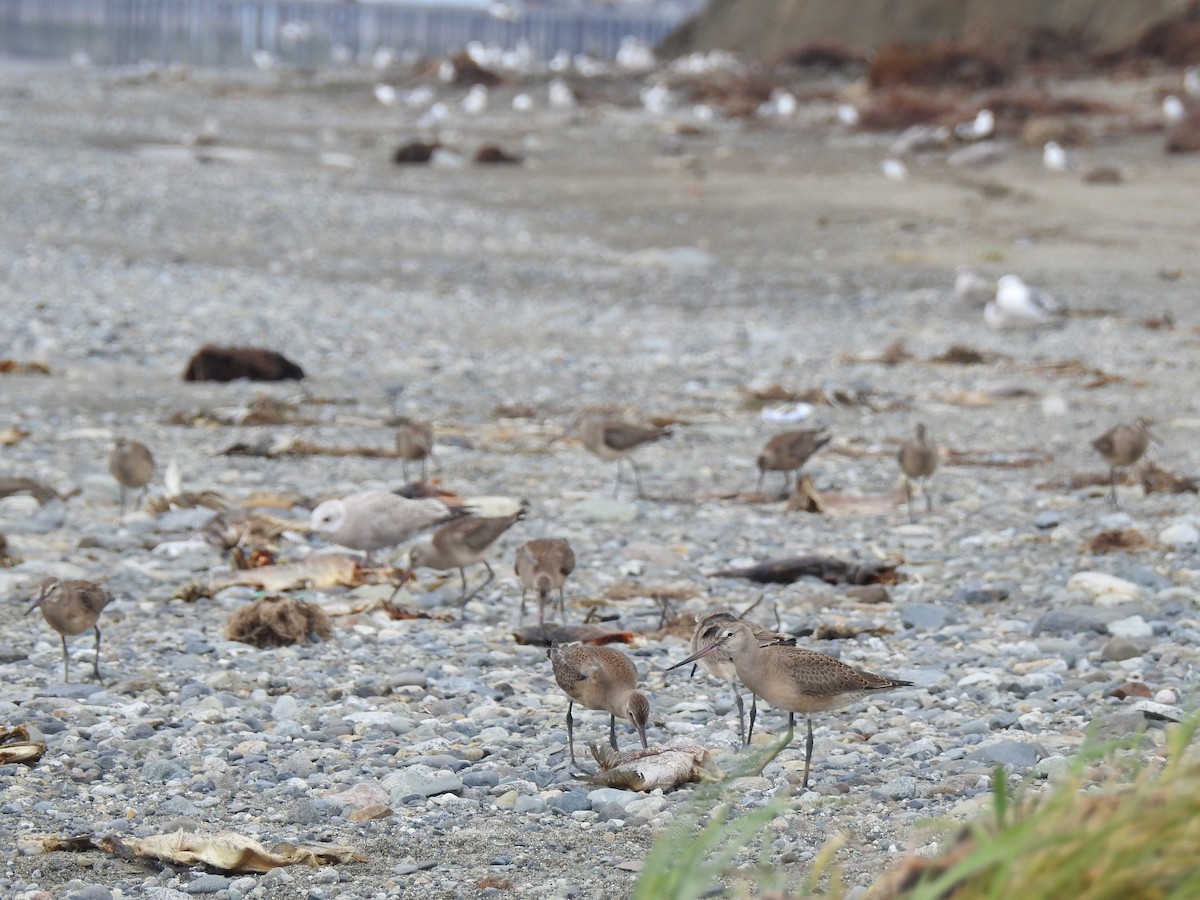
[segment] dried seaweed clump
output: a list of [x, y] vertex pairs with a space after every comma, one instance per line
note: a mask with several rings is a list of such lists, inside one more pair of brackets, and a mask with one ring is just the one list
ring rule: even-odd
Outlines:
[[277, 595], [259, 598], [232, 613], [226, 623], [226, 638], [261, 648], [288, 646], [315, 637], [325, 641], [333, 635], [329, 619], [319, 607], [291, 598]]
[[305, 377], [304, 371], [296, 364], [278, 352], [258, 347], [240, 347], [218, 346], [209, 344], [200, 348], [189, 361], [183, 376], [186, 382], [227, 382], [243, 378], [255, 381], [299, 380]]
[[997, 86], [1008, 80], [1010, 73], [1004, 62], [979, 47], [947, 41], [936, 41], [926, 44], [914, 44], [898, 41], [883, 47], [871, 62], [868, 75], [870, 85], [874, 88], [908, 85], [935, 88], [950, 86], [959, 86], [977, 89]]

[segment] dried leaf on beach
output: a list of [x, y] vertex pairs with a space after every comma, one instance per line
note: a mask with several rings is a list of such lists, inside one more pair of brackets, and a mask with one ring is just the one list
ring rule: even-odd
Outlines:
[[21, 362], [8, 358], [0, 359], [0, 374], [37, 375], [51, 376], [51, 370], [46, 364], [38, 362]]
[[269, 850], [253, 839], [233, 832], [180, 832], [142, 838], [119, 838], [115, 835], [103, 837], [94, 842], [94, 846], [125, 859], [136, 860], [152, 860], [175, 866], [203, 866], [219, 872], [244, 873], [264, 873], [280, 867], [299, 865], [314, 867], [355, 862], [366, 862], [366, 858], [350, 847], [318, 844], [298, 845], [279, 843]]
[[863, 495], [842, 493], [820, 493], [815, 487], [810, 476], [805, 475], [797, 483], [788, 499], [786, 510], [792, 512], [827, 513], [845, 515], [876, 515], [888, 513], [905, 498], [901, 492], [893, 491], [886, 494]]
[[1168, 471], [1152, 461], [1148, 461], [1141, 467], [1138, 477], [1146, 493], [1197, 493], [1200, 488], [1200, 481], [1195, 478], [1175, 474]]
[[700, 590], [692, 582], [677, 582], [653, 584], [640, 584], [633, 582], [618, 582], [605, 589], [604, 594], [605, 598], [619, 603], [637, 598], [644, 598], [660, 601], [682, 601], [694, 598], [700, 594]]
[[180, 588], [173, 596], [190, 602], [205, 597], [210, 597], [221, 590], [233, 586], [247, 586], [270, 592], [283, 592], [300, 589], [322, 590], [333, 586], [356, 587], [366, 584], [395, 584], [398, 576], [406, 572], [389, 567], [366, 568], [358, 557], [341, 554], [318, 554], [299, 562], [218, 573]]
[[0, 498], [16, 494], [27, 493], [33, 496], [41, 505], [52, 499], [60, 499], [59, 493], [49, 486], [30, 478], [16, 477], [0, 477]]
[[1088, 553], [1095, 554], [1100, 554], [1147, 549], [1153, 546], [1153, 542], [1146, 534], [1135, 528], [1127, 529], [1110, 529], [1102, 531], [1092, 537], [1085, 542], [1083, 550]]

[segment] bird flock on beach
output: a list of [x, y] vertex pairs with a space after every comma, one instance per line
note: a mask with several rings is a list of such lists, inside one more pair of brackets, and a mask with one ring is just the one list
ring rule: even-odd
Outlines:
[[[839, 708], [876, 694], [911, 686], [909, 682], [863, 671], [825, 654], [798, 647], [794, 636], [770, 631], [724, 610], [697, 617], [688, 655], [665, 671], [693, 663], [733, 688], [738, 714], [738, 738], [746, 746], [753, 738], [759, 699], [789, 714], [785, 746], [791, 741], [797, 712], [805, 717], [807, 729], [803, 786], [808, 786], [813, 750], [812, 715]], [[526, 517], [526, 505], [502, 515], [487, 515], [431, 497], [414, 499], [384, 490], [367, 490], [319, 502], [311, 512], [310, 531], [326, 541], [362, 554], [366, 565], [429, 531], [432, 536], [409, 550], [407, 577], [419, 569], [459, 572], [461, 606], [493, 582], [495, 575], [489, 556], [498, 539]], [[550, 644], [548, 656], [556, 683], [567, 696], [566, 726], [570, 761], [576, 766], [574, 705], [610, 714], [609, 743], [617, 750], [616, 719], [630, 722], [645, 749], [651, 708], [647, 696], [638, 689], [638, 670], [628, 656], [615, 648], [576, 641]], [[61, 639], [64, 681], [70, 681], [68, 637], [95, 631], [92, 676], [100, 682], [101, 614], [111, 599], [102, 586], [91, 581], [48, 578], [40, 584], [27, 614], [37, 608]], [[516, 550], [513, 571], [521, 587], [520, 619], [530, 592], [537, 596], [539, 626], [544, 626], [557, 601], [558, 619], [566, 625], [566, 584], [576, 565], [576, 556], [566, 538], [540, 537], [525, 541]], [[566, 431], [600, 460], [617, 463], [613, 495], [619, 498], [625, 465], [632, 471], [638, 497], [645, 499], [640, 472], [632, 457], [641, 448], [673, 437], [671, 428], [633, 423], [604, 413], [580, 413]], [[811, 458], [834, 439], [827, 427], [786, 430], [766, 440], [755, 460], [759, 478], [753, 500], [775, 499], [761, 493], [768, 473], [782, 473], [784, 494]], [[916, 422], [912, 437], [902, 442], [896, 455], [910, 521], [915, 521], [914, 494], [923, 494], [927, 511], [934, 505], [928, 482], [938, 468], [939, 448], [926, 424]], [[115, 440], [107, 463], [119, 489], [118, 523], [125, 521], [129, 492], [140, 492], [133, 505], [138, 506], [157, 470], [152, 452], [140, 442], [122, 437]], [[1154, 436], [1146, 419], [1113, 427], [1091, 443], [1110, 469], [1109, 503], [1117, 505], [1117, 472], [1141, 460]], [[406, 474], [409, 464], [419, 464], [422, 484], [435, 449], [435, 430], [427, 423], [405, 421], [396, 433], [396, 451]], [[468, 591], [467, 568], [482, 564], [486, 578]], [[752, 695], [747, 726], [742, 690]]]

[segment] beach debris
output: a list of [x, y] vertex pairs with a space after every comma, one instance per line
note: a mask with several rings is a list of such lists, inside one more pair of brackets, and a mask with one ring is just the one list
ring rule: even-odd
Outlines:
[[234, 611], [226, 621], [225, 634], [227, 639], [263, 648], [286, 646], [306, 641], [328, 640], [333, 634], [328, 616], [318, 606], [285, 596], [273, 595], [258, 598]]
[[904, 577], [896, 571], [898, 563], [853, 563], [826, 556], [816, 555], [805, 555], [772, 560], [748, 567], [711, 572], [708, 577], [740, 578], [759, 583], [790, 584], [804, 577], [815, 577], [829, 584], [895, 584]]
[[48, 501], [54, 499], [66, 499], [56, 491], [43, 483], [30, 478], [18, 477], [0, 477], [0, 498], [16, 494], [27, 493], [34, 497], [42, 506]]
[[689, 741], [677, 741], [669, 745], [637, 750], [623, 755], [606, 744], [591, 741], [589, 748], [600, 769], [596, 774], [576, 774], [576, 778], [585, 782], [647, 793], [659, 789], [665, 792], [685, 784], [694, 782], [707, 783], [720, 780], [725, 776], [712, 760], [704, 747]]
[[538, 646], [548, 646], [576, 642], [588, 644], [602, 645], [612, 643], [629, 643], [634, 639], [635, 633], [628, 631], [622, 631], [595, 625], [580, 625], [570, 626], [553, 623], [546, 623], [539, 625], [520, 626], [513, 631], [513, 639], [518, 644]]
[[171, 834], [154, 835], [144, 838], [120, 838], [114, 835], [92, 840], [91, 845], [125, 859], [158, 861], [172, 866], [203, 866], [219, 872], [250, 873], [264, 873], [280, 867], [299, 865], [314, 867], [368, 861], [351, 847], [329, 844], [304, 844], [278, 843], [269, 850], [257, 841], [235, 832], [186, 832], [181, 830]]
[[15, 764], [34, 765], [47, 752], [47, 746], [44, 742], [31, 740], [27, 729], [23, 724], [14, 728], [7, 728], [0, 731], [0, 765]]
[[238, 347], [207, 344], [203, 346], [190, 358], [182, 378], [189, 382], [227, 382], [243, 378], [254, 381], [273, 381], [303, 379], [305, 374], [302, 368], [278, 352], [258, 347]]

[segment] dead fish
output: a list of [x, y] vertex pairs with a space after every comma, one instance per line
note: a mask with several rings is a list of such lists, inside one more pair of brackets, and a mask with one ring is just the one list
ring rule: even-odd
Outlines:
[[369, 568], [362, 566], [358, 557], [341, 554], [319, 554], [295, 563], [271, 565], [219, 574], [211, 577], [210, 586], [214, 592], [235, 585], [253, 586], [268, 592], [276, 592], [299, 588], [320, 589], [335, 586], [357, 587], [366, 584], [382, 584], [391, 582], [395, 571], [391, 567]]
[[519, 627], [513, 631], [513, 637], [517, 644], [540, 646], [548, 646], [575, 642], [600, 645], [612, 643], [629, 643], [636, 635], [632, 632], [615, 630], [593, 625], [584, 625], [566, 626], [553, 623], [546, 623], [542, 625], [532, 625]]
[[646, 793], [660, 788], [666, 791], [691, 782], [707, 783], [720, 780], [725, 776], [712, 760], [704, 747], [689, 741], [680, 740], [670, 745], [638, 750], [622, 755], [607, 745], [593, 742], [588, 746], [601, 770], [594, 774], [578, 774], [574, 777], [589, 783], [622, 788]]
[[823, 556], [809, 555], [773, 560], [745, 568], [725, 570], [710, 573], [709, 577], [723, 577], [742, 578], [760, 583], [790, 584], [806, 576], [814, 576], [829, 584], [895, 584], [899, 579], [895, 564], [873, 563], [858, 564]]

